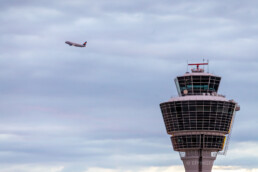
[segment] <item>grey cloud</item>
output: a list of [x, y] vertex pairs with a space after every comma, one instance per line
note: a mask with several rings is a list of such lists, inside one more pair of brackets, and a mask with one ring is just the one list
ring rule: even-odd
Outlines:
[[[15, 164], [41, 164], [62, 163], [66, 165], [64, 171], [71, 171], [76, 168], [84, 172], [88, 167], [98, 166], [115, 168], [119, 166], [132, 169], [136, 166], [165, 166], [177, 164], [181, 164], [178, 154], [172, 150], [171, 144], [163, 123], [159, 107], [160, 103], [177, 94], [173, 79], [186, 71], [186, 60], [197, 62], [205, 58], [210, 59], [210, 71], [223, 77], [219, 93], [226, 93], [228, 99], [234, 98], [241, 106], [241, 111], [237, 114], [232, 137], [233, 142], [251, 141], [256, 143], [258, 135], [254, 132], [247, 135], [250, 130], [256, 131], [257, 127], [252, 123], [256, 120], [255, 107], [257, 100], [257, 57], [257, 26], [254, 22], [258, 15], [255, 9], [256, 1], [228, 1], [224, 2], [206, 1], [136, 1], [79, 1], [31, 1], [1, 1], [0, 33], [0, 89], [1, 93], [0, 102], [0, 112], [1, 116], [0, 129], [0, 145], [2, 149], [0, 156], [2, 163]], [[84, 49], [70, 47], [63, 43], [67, 40], [82, 42], [88, 40], [88, 47]], [[237, 157], [234, 164], [239, 164], [247, 166], [248, 158]], [[230, 156], [228, 161], [220, 161], [219, 165], [231, 164], [233, 160]]]

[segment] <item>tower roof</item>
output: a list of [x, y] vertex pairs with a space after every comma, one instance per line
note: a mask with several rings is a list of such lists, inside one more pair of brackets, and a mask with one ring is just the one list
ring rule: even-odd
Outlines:
[[[187, 72], [183, 75], [180, 76], [217, 76], [211, 73], [202, 72], [198, 73], [191, 73]], [[179, 75], [178, 77], [180, 77]]]
[[[224, 97], [226, 96], [220, 95], [204, 95], [206, 96], [200, 95], [188, 95], [190, 96], [173, 97], [171, 99], [170, 98], [168, 102], [173, 101], [185, 101], [198, 100], [213, 101], [220, 101], [227, 102], [230, 100], [228, 100]], [[232, 101], [231, 99], [230, 102], [231, 101]]]

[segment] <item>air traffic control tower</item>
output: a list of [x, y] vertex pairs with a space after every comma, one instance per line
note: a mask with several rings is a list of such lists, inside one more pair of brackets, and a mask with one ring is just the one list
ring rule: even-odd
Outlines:
[[187, 72], [183, 75], [175, 78], [175, 82], [178, 93], [178, 97], [173, 97], [168, 101], [160, 104], [161, 109], [167, 133], [171, 135], [171, 139], [174, 150], [179, 152], [181, 159], [183, 162], [186, 172], [211, 172], [214, 160], [216, 159], [217, 154], [225, 154], [227, 150], [227, 146], [229, 141], [236, 110], [237, 111], [241, 109], [234, 100], [227, 100], [224, 95], [220, 95], [217, 93], [221, 79], [221, 77], [205, 72], [204, 69], [199, 67], [201, 65], [208, 65], [208, 63], [200, 63], [198, 64], [187, 64], [190, 65], [194, 65], [197, 67], [193, 69], [192, 68], [191, 73]]

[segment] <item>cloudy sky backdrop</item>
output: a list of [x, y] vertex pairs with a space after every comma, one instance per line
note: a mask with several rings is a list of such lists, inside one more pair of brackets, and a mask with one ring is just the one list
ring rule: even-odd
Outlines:
[[[186, 62], [201, 62], [203, 58], [210, 60], [210, 72], [223, 77], [219, 92], [227, 95], [228, 99], [234, 99], [241, 105], [241, 110], [237, 114], [227, 157], [218, 155], [213, 172], [258, 172], [258, 118], [257, 114], [258, 92], [258, 1], [250, 0], [243, 1], [237, 0], [214, 1], [210, 0], [151, 0], [147, 1], [141, 0], [49, 0], [0, 0], [0, 172], [157, 172], [184, 171], [182, 163], [177, 152], [173, 151], [169, 137], [166, 133], [158, 103], [166, 101], [177, 94], [173, 78], [186, 72]], [[71, 47], [65, 44], [67, 40], [80, 43], [88, 40], [88, 48]]]

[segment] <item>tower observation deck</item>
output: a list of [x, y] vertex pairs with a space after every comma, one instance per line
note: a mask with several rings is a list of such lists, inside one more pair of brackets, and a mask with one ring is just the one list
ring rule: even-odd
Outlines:
[[217, 94], [221, 78], [221, 77], [209, 73], [205, 73], [204, 69], [199, 68], [200, 65], [208, 65], [208, 63], [200, 63], [196, 64], [187, 64], [196, 66], [190, 74], [188, 72], [181, 76], [175, 77], [175, 82], [179, 96], [171, 98], [169, 101], [159, 104], [161, 109], [167, 133], [171, 135], [171, 139], [174, 150], [179, 152], [182, 161], [183, 161], [186, 172], [211, 172], [214, 160], [219, 152], [225, 152], [230, 135], [236, 111], [240, 110], [239, 105], [233, 100], [227, 100], [225, 96]]

